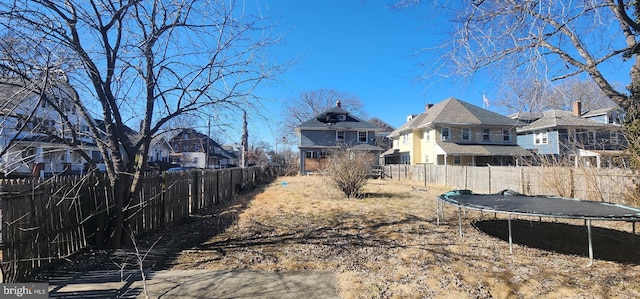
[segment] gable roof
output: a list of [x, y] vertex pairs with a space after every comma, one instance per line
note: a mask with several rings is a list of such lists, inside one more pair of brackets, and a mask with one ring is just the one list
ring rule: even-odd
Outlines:
[[541, 118], [525, 126], [518, 128], [516, 132], [523, 132], [551, 128], [581, 127], [586, 128], [602, 128], [607, 126], [607, 125], [585, 118], [577, 116], [572, 112], [561, 110], [550, 110], [544, 112]]
[[[352, 115], [348, 112], [340, 107], [336, 106], [325, 111], [306, 121], [295, 127], [295, 131], [306, 130], [325, 130], [329, 128], [332, 130], [340, 129], [349, 130], [357, 130], [380, 131], [380, 128], [370, 123]], [[345, 120], [338, 120], [336, 116], [343, 115], [345, 116]]]
[[413, 118], [390, 134], [390, 136], [397, 136], [404, 131], [411, 129], [415, 129], [425, 127], [432, 125], [477, 125], [500, 126], [516, 126], [518, 121], [489, 110], [482, 108], [455, 98], [451, 97], [442, 102], [436, 104], [429, 108], [424, 112]]
[[369, 123], [378, 127], [381, 129], [381, 132], [391, 132], [395, 130], [395, 128], [387, 123], [376, 117], [373, 117], [368, 121]]
[[611, 107], [593, 110], [585, 112], [582, 116], [583, 117], [587, 118], [596, 116], [605, 115], [609, 112], [612, 111], [622, 111], [622, 109], [617, 106], [613, 106]]

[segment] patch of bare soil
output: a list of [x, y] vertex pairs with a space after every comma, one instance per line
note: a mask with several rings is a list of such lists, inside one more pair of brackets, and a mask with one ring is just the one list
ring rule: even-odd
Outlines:
[[368, 182], [363, 199], [345, 199], [327, 187], [321, 176], [281, 177], [262, 191], [251, 193], [240, 199], [242, 208], [229, 213], [233, 222], [227, 229], [205, 241], [179, 253], [169, 266], [174, 269], [257, 269], [273, 271], [288, 270], [331, 270], [339, 277], [339, 291], [342, 298], [629, 298], [640, 298], [640, 237], [631, 234], [631, 224], [593, 221], [594, 264], [589, 267], [586, 227], [583, 222], [523, 217], [512, 222], [513, 236], [513, 255], [509, 254], [508, 229], [505, 218], [498, 215], [466, 211], [463, 221], [464, 238], [459, 236], [457, 209], [446, 207], [445, 220], [438, 225], [436, 218], [436, 196], [449, 190], [441, 186], [424, 186], [417, 181], [373, 180]]

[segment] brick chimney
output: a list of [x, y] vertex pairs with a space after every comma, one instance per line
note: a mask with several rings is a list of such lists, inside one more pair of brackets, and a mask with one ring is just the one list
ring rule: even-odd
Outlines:
[[338, 100], [336, 102], [336, 107], [342, 108], [341, 107], [341, 102], [342, 101]]
[[575, 101], [573, 104], [573, 114], [576, 116], [581, 117], [582, 112], [581, 109], [582, 108], [581, 101]]

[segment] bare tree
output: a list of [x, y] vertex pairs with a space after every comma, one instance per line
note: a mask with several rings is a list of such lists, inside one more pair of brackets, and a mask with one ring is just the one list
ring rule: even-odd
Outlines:
[[[450, 13], [452, 34], [446, 55], [458, 74], [468, 75], [489, 67], [500, 69], [505, 77], [525, 74], [532, 80], [555, 81], [581, 75], [590, 77], [605, 95], [627, 112], [625, 118], [628, 137], [632, 141], [640, 138], [640, 7], [637, 1], [627, 0], [544, 1], [534, 0], [470, 0], [463, 3], [452, 1], [429, 1], [437, 6], [440, 13]], [[627, 68], [630, 80], [626, 90], [616, 88], [615, 76], [620, 72], [602, 72], [605, 68], [612, 65], [621, 68]], [[398, 0], [394, 6], [401, 8], [427, 2], [419, 0]], [[631, 151], [640, 152], [640, 148], [634, 147], [635, 142], [630, 142]]]
[[[450, 42], [448, 61], [454, 63], [458, 74], [471, 74], [488, 66], [504, 67], [505, 76], [516, 74], [528, 74], [528, 78], [537, 79], [559, 80], [582, 74], [589, 76], [605, 94], [624, 109], [632, 121], [638, 119], [640, 86], [640, 48], [638, 44], [640, 8], [634, 1], [612, 0], [599, 1], [591, 0], [586, 1], [488, 0], [471, 0], [464, 4], [450, 1], [432, 1], [443, 8], [440, 12], [451, 12], [453, 37]], [[618, 64], [627, 61], [631, 83], [627, 91], [616, 89], [612, 78], [600, 70], [608, 63]], [[404, 7], [425, 2], [418, 0], [405, 0], [396, 2], [395, 7]]]
[[[64, 74], [80, 96], [67, 99], [73, 104], [75, 111], [89, 126], [89, 133], [95, 141], [105, 161], [108, 180], [113, 191], [112, 226], [108, 247], [118, 247], [122, 240], [128, 239], [123, 230], [127, 202], [138, 190], [142, 171], [146, 165], [151, 138], [163, 131], [166, 124], [180, 116], [200, 117], [203, 113], [209, 115], [242, 107], [252, 109], [256, 99], [251, 92], [257, 85], [283, 71], [280, 66], [267, 63], [265, 49], [278, 42], [278, 37], [271, 36], [269, 19], [262, 16], [249, 15], [233, 1], [203, 1], [195, 0], [179, 1], [157, 0], [153, 1], [75, 0], [62, 1], [38, 0], [16, 0], [0, 3], [0, 22], [3, 33], [10, 33], [13, 37], [49, 50], [45, 53], [35, 53], [42, 57], [49, 57], [58, 52], [70, 54], [55, 61], [67, 61], [72, 67]], [[59, 70], [59, 66], [53, 63], [40, 63], [39, 74], [34, 74], [12, 62], [28, 60], [21, 51], [11, 51], [11, 61], [2, 60], [3, 68], [17, 77], [35, 79]], [[128, 128], [128, 124], [141, 128], [136, 134]], [[40, 62], [53, 61], [39, 58]]]
[[574, 78], [569, 78], [554, 84], [548, 81], [530, 80], [522, 80], [514, 79], [507, 82], [500, 98], [495, 104], [507, 107], [509, 112], [538, 112], [555, 109], [562, 110], [572, 110], [572, 104], [576, 101], [580, 101], [584, 111], [592, 110], [611, 107], [616, 105], [611, 99], [606, 96], [591, 79], [581, 80]]
[[280, 127], [285, 140], [292, 142], [296, 140], [294, 133], [294, 128], [300, 124], [335, 106], [337, 101], [340, 101], [344, 109], [362, 118], [366, 118], [366, 114], [363, 109], [363, 105], [358, 96], [330, 89], [320, 89], [303, 92], [296, 98], [289, 101], [284, 104], [281, 115]]

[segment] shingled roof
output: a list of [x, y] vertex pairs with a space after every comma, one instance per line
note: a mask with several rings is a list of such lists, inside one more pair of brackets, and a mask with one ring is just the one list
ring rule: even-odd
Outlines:
[[452, 97], [430, 107], [424, 112], [413, 118], [390, 134], [390, 136], [398, 136], [403, 132], [410, 129], [425, 127], [432, 125], [476, 125], [499, 126], [516, 126], [518, 121], [505, 116], [474, 105]]
[[[325, 130], [330, 126], [332, 130], [338, 129], [351, 130], [357, 130], [378, 131], [382, 130], [379, 127], [352, 115], [347, 111], [338, 106], [336, 106], [323, 112], [295, 127], [296, 131], [305, 130]], [[340, 120], [336, 117], [340, 115], [344, 115], [344, 120]]]
[[541, 118], [527, 125], [517, 129], [518, 132], [524, 132], [549, 128], [570, 127], [593, 128], [600, 128], [608, 126], [606, 125], [589, 119], [574, 115], [573, 112], [561, 110], [551, 110], [544, 112]]

